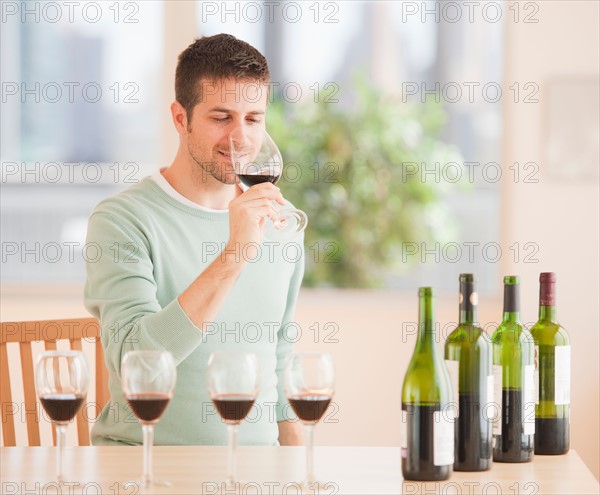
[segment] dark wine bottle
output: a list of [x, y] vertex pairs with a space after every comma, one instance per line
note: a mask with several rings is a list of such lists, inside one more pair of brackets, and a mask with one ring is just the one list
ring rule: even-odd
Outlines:
[[459, 325], [448, 337], [445, 346], [445, 357], [451, 381], [454, 399], [458, 409], [458, 416], [455, 423], [455, 440], [454, 471], [482, 471], [490, 469], [492, 465], [492, 411], [490, 407], [493, 399], [492, 346], [489, 337], [479, 326], [477, 317], [478, 299], [475, 277], [471, 274], [461, 274], [459, 278], [460, 291], [459, 300]]
[[503, 320], [492, 336], [493, 354], [495, 419], [493, 425], [493, 460], [499, 462], [527, 462], [532, 460], [534, 452], [535, 415], [534, 380], [534, 343], [530, 332], [520, 323], [519, 278], [515, 276], [505, 276], [504, 281], [504, 303]]
[[556, 278], [554, 273], [540, 273], [540, 280], [539, 320], [533, 327], [531, 331], [535, 345], [535, 430], [535, 454], [552, 455], [563, 454], [569, 451], [570, 435], [570, 343], [566, 330], [559, 325], [556, 320], [555, 287]]
[[452, 408], [452, 394], [449, 376], [439, 349], [436, 337], [432, 288], [427, 287], [419, 288], [419, 322], [417, 340], [414, 351], [405, 376], [402, 391], [401, 458], [402, 472], [405, 480], [426, 481], [436, 481], [445, 480], [451, 475], [454, 458], [454, 412]]

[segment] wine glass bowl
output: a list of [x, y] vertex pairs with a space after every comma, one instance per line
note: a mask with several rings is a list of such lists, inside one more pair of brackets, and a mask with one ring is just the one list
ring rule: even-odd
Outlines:
[[[238, 127], [231, 132], [229, 137], [230, 151], [230, 156], [234, 171], [243, 187], [248, 188], [261, 183], [268, 182], [276, 184], [283, 173], [283, 159], [277, 146], [266, 130], [260, 126], [244, 128]], [[271, 240], [284, 240], [289, 239], [301, 233], [307, 226], [307, 215], [300, 210], [287, 206], [283, 207], [276, 205], [278, 212], [270, 217], [271, 221], [267, 222], [265, 236]]]
[[176, 382], [176, 369], [172, 355], [166, 350], [139, 350], [129, 352], [124, 356], [121, 367], [122, 381], [122, 386], [125, 397], [131, 409], [142, 425], [144, 457], [143, 463], [144, 470], [141, 480], [137, 483], [144, 488], [153, 485], [169, 486], [170, 482], [157, 479], [152, 475], [152, 456], [151, 452], [153, 441], [154, 427], [166, 409], [173, 394]]
[[313, 456], [313, 445], [314, 427], [321, 419], [325, 413], [333, 397], [335, 386], [335, 372], [333, 358], [330, 353], [294, 353], [289, 357], [285, 370], [285, 393], [293, 410], [305, 427], [306, 443], [306, 479], [303, 484], [305, 489], [314, 490], [327, 487], [316, 481], [314, 473]]
[[249, 413], [259, 392], [260, 378], [260, 370], [257, 356], [252, 353], [229, 351], [213, 352], [208, 361], [207, 378], [209, 393], [217, 411], [228, 428], [228, 464], [226, 480], [226, 490], [237, 489], [235, 458], [235, 452], [237, 441], [237, 435], [240, 423]]
[[87, 394], [89, 379], [88, 365], [84, 354], [80, 351], [55, 351], [41, 352], [36, 364], [35, 375], [35, 382], [36, 392], [45, 411], [51, 420], [56, 424], [57, 452], [57, 478], [58, 482], [64, 482], [63, 463], [63, 454], [65, 442], [66, 425], [73, 419], [84, 402]]

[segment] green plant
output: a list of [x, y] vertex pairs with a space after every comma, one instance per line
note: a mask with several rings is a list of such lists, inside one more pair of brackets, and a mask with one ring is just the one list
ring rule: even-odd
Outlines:
[[416, 105], [403, 103], [374, 89], [361, 80], [356, 83], [357, 103], [353, 109], [342, 110], [339, 103], [328, 103], [326, 95], [320, 95], [318, 102], [287, 104], [278, 100], [270, 104], [268, 120], [270, 133], [280, 148], [286, 165], [284, 176], [279, 184], [285, 197], [308, 214], [309, 223], [305, 235], [307, 259], [304, 283], [308, 286], [367, 287], [381, 286], [390, 271], [400, 268], [402, 244], [406, 242], [422, 242], [436, 238], [431, 221], [432, 210], [439, 202], [442, 185], [431, 179], [422, 180], [421, 173], [413, 173], [423, 162], [432, 168], [435, 163], [461, 162], [456, 148], [443, 143], [436, 137], [445, 122], [445, 114], [441, 106], [432, 102]]

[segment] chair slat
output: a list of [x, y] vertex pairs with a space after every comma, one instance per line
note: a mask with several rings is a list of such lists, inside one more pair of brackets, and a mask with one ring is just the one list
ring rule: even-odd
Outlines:
[[38, 405], [36, 397], [34, 382], [34, 372], [32, 351], [30, 342], [24, 342], [20, 344], [21, 362], [25, 404], [25, 413], [29, 444], [31, 446], [40, 446], [39, 419], [37, 409]]
[[4, 442], [4, 446], [16, 446], [15, 426], [14, 419], [18, 409], [17, 405], [13, 403], [10, 382], [10, 374], [8, 360], [7, 345], [4, 343], [0, 343], [0, 401], [2, 405], [2, 431]]
[[[56, 341], [45, 341], [44, 344], [46, 350], [49, 351], [56, 350], [57, 346]], [[56, 423], [52, 422], [51, 427], [53, 444], [55, 447], [57, 442], [56, 437]], [[58, 361], [54, 363], [55, 368], [59, 366]]]
[[108, 371], [104, 362], [104, 352], [100, 337], [96, 337], [95, 353], [96, 367], [96, 401], [97, 417], [106, 404], [109, 400], [110, 396], [108, 385], [109, 380]]
[[[89, 430], [89, 426], [85, 418], [87, 416], [87, 412], [85, 403], [78, 412], [76, 416], [77, 430], [78, 438], [80, 446], [86, 446], [90, 445]], [[70, 339], [70, 346], [72, 350], [82, 351], [82, 341], [79, 339]]]

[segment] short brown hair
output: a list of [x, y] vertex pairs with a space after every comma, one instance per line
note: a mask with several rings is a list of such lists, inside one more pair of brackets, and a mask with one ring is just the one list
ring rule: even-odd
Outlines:
[[202, 96], [200, 81], [205, 80], [215, 82], [227, 79], [234, 79], [238, 81], [254, 80], [263, 83], [268, 83], [270, 78], [269, 68], [266, 58], [253, 46], [228, 34], [218, 34], [213, 36], [198, 38], [179, 55], [175, 78], [175, 93], [176, 99], [185, 109], [189, 120], [191, 120], [193, 109]]

